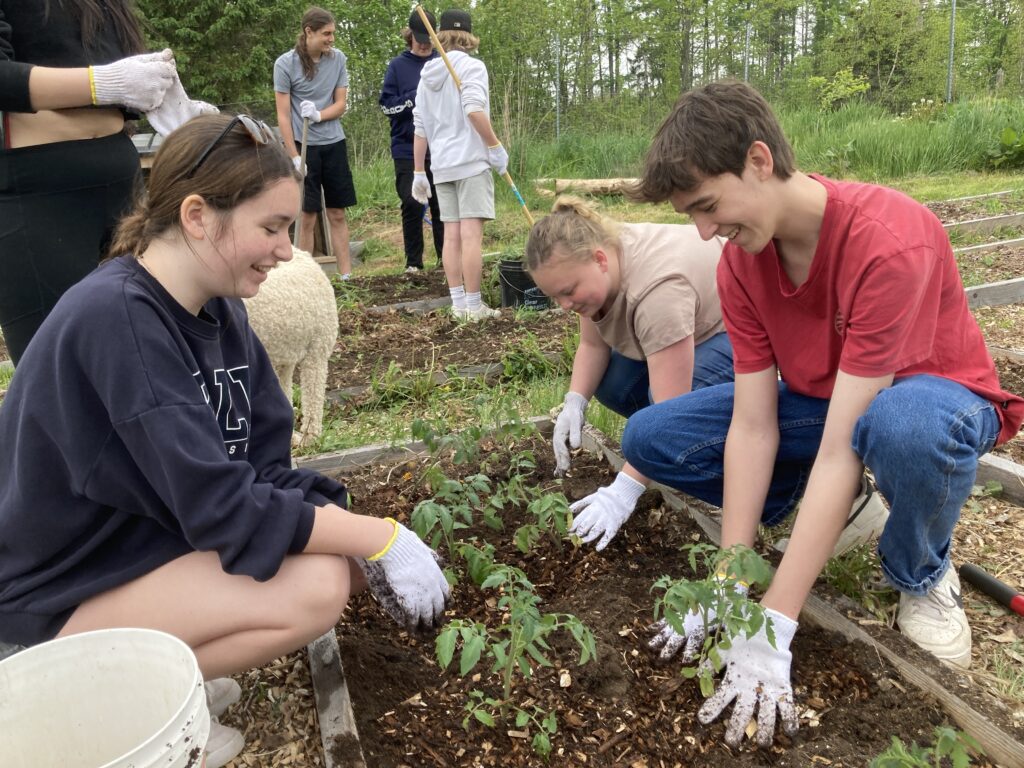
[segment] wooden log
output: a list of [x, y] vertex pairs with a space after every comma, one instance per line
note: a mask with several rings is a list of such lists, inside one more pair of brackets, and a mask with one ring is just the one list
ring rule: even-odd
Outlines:
[[1024, 301], [1024, 278], [1014, 278], [965, 288], [970, 308], [974, 308], [990, 306], [998, 306], [1019, 303]]
[[1015, 503], [1024, 506], [1024, 467], [999, 455], [985, 454], [979, 461], [976, 477], [977, 484], [984, 484], [990, 481], [998, 482], [1002, 487], [1002, 497]]
[[366, 768], [342, 663], [335, 630], [333, 628], [306, 647], [314, 691], [326, 768]]
[[546, 189], [553, 181], [554, 191], [557, 195], [571, 190], [597, 195], [612, 195], [623, 194], [625, 190], [640, 180], [633, 178], [610, 178], [606, 179], [536, 179], [535, 184]]

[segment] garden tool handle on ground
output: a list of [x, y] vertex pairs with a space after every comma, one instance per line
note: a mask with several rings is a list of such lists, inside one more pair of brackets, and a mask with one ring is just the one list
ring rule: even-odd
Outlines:
[[[300, 157], [300, 170], [305, 177], [306, 169], [306, 161], [307, 139], [309, 122], [309, 118], [304, 118], [302, 131]], [[293, 240], [293, 246], [297, 248], [299, 244], [302, 217], [300, 204], [300, 212], [295, 224]]]
[[965, 563], [959, 567], [959, 574], [962, 579], [1010, 610], [1020, 615], [1024, 615], [1024, 595], [977, 566]]
[[[421, 5], [417, 5], [416, 10], [420, 17], [435, 47], [438, 51], [457, 87], [461, 92], [461, 82], [447, 56], [447, 55], [425, 13]], [[534, 220], [526, 205], [524, 200], [515, 184], [510, 174], [506, 170], [504, 177], [511, 188], [520, 204], [529, 224], [533, 226]]]

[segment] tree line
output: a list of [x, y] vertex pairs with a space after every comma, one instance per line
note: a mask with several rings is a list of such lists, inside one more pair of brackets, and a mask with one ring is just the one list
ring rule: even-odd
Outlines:
[[[682, 90], [723, 77], [745, 78], [777, 104], [829, 108], [855, 96], [883, 106], [895, 114], [928, 100], [940, 102], [947, 96], [950, 44], [952, 39], [952, 99], [988, 97], [1019, 99], [1024, 93], [1024, 0], [958, 0], [953, 14], [953, 0], [594, 0], [476, 0], [469, 4], [491, 79], [492, 111], [507, 134], [520, 136], [577, 128], [592, 130], [624, 113], [662, 115]], [[310, 2], [286, 0], [137, 0], [150, 45], [174, 47], [185, 84], [193, 95], [232, 110], [244, 109], [272, 116], [272, 65], [275, 58], [294, 44], [301, 15]], [[369, 126], [384, 119], [377, 113], [377, 96], [388, 60], [405, 47], [399, 35], [413, 6], [404, 0], [321, 0], [338, 19], [337, 46], [349, 56], [351, 113], [345, 120]], [[386, 148], [386, 130], [372, 145]], [[448, 7], [426, 5], [437, 14]]]

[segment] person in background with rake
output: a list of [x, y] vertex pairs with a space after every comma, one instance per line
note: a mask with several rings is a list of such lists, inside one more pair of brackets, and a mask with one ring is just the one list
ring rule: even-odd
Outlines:
[[352, 272], [346, 209], [356, 204], [356, 194], [348, 159], [345, 134], [339, 120], [346, 111], [349, 82], [345, 54], [334, 48], [335, 20], [330, 12], [318, 7], [311, 7], [304, 13], [295, 47], [280, 56], [274, 64], [274, 84], [277, 119], [283, 142], [296, 168], [306, 176], [297, 248], [313, 253], [316, 216], [322, 209], [328, 223], [339, 275], [342, 280], [349, 280]]
[[[423, 227], [426, 210], [424, 204], [414, 198], [411, 192], [414, 172], [413, 149], [413, 108], [423, 66], [437, 56], [425, 25], [418, 12], [413, 10], [407, 26], [401, 33], [408, 49], [392, 59], [387, 68], [379, 100], [383, 113], [389, 118], [391, 126], [391, 149], [395, 170], [395, 187], [401, 201], [401, 211], [406, 268], [406, 272], [417, 272], [424, 268], [424, 244]], [[434, 246], [438, 264], [442, 263], [444, 228], [440, 215], [436, 194], [432, 194], [428, 201]], [[432, 193], [434, 192], [429, 155], [423, 167]], [[433, 14], [426, 12], [430, 25], [435, 23]]]
[[413, 197], [425, 205], [432, 194], [425, 166], [428, 147], [431, 155], [433, 173], [444, 230], [443, 263], [452, 301], [452, 314], [458, 320], [479, 321], [499, 316], [499, 310], [488, 307], [481, 299], [483, 222], [495, 218], [493, 170], [501, 176], [507, 172], [508, 154], [495, 134], [489, 118], [489, 89], [487, 69], [483, 63], [470, 55], [479, 47], [479, 38], [473, 34], [470, 13], [452, 8], [441, 15], [437, 42], [449, 58], [430, 61], [423, 68], [413, 111], [414, 131], [414, 162]]

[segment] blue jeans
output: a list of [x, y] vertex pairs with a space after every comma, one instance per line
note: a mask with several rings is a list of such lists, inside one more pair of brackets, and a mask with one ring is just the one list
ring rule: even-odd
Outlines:
[[[923, 596], [937, 582], [948, 566], [952, 532], [973, 486], [979, 457], [991, 450], [1001, 429], [994, 405], [955, 382], [934, 376], [920, 375], [901, 379], [877, 395], [855, 425], [850, 446], [874, 475], [878, 489], [889, 503], [891, 512], [878, 546], [885, 578], [900, 591]], [[627, 422], [621, 446], [627, 460], [647, 477], [718, 506], [722, 505], [725, 441], [732, 415], [734, 384], [723, 384], [702, 389], [639, 411]], [[778, 406], [780, 441], [761, 523], [771, 526], [782, 522], [801, 498], [821, 441], [829, 400], [799, 395], [780, 382]]]
[[[595, 393], [596, 399], [607, 408], [628, 418], [637, 411], [652, 404], [647, 363], [626, 357], [612, 349], [608, 365]], [[709, 386], [734, 381], [732, 349], [726, 333], [721, 332], [695, 347], [692, 389], [698, 389]]]

